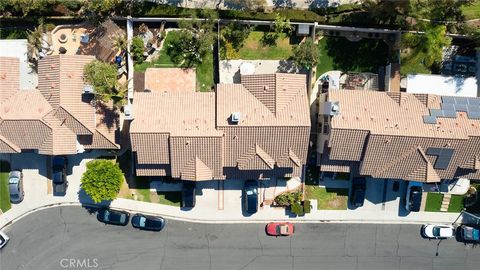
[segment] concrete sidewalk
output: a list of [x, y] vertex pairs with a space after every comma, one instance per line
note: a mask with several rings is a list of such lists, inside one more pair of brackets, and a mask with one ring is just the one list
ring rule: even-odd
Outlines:
[[[110, 203], [110, 207], [129, 211], [162, 216], [168, 218], [201, 223], [240, 223], [245, 222], [262, 223], [272, 221], [315, 222], [383, 223], [450, 223], [459, 217], [458, 213], [423, 212], [411, 213], [399, 210], [402, 209], [398, 194], [388, 194], [386, 203], [382, 205], [381, 198], [374, 194], [368, 194], [364, 206], [355, 210], [351, 209], [343, 210], [320, 210], [314, 209], [303, 217], [291, 217], [285, 209], [267, 206], [260, 207], [256, 214], [246, 217], [242, 211], [241, 188], [243, 182], [226, 181], [223, 206], [219, 208], [218, 199], [219, 192], [215, 185], [201, 188], [202, 195], [197, 193], [197, 202], [196, 207], [188, 211], [183, 210], [179, 207], [144, 202], [126, 199], [117, 199]], [[93, 152], [86, 154], [78, 155], [69, 159], [68, 177], [69, 185], [66, 196], [56, 197], [46, 191], [50, 181], [45, 176], [45, 157], [34, 155], [28, 158], [26, 164], [22, 164], [14, 158], [11, 159], [12, 165], [24, 170], [25, 201], [17, 205], [13, 205], [9, 211], [0, 215], [0, 228], [15, 221], [25, 215], [42, 208], [63, 205], [78, 205], [91, 202], [88, 197], [80, 188], [80, 179], [86, 168], [86, 163], [90, 160], [102, 155], [102, 153]], [[273, 192], [278, 193], [287, 187], [265, 187], [260, 188], [264, 197]], [[373, 182], [368, 185], [379, 185], [368, 189], [373, 192], [380, 188], [381, 182]], [[38, 168], [43, 168], [39, 172]], [[199, 182], [199, 187], [203, 186]]]

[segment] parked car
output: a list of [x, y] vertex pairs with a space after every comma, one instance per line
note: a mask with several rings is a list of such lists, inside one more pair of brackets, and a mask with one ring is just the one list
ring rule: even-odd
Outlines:
[[1, 249], [6, 245], [9, 240], [9, 238], [4, 232], [0, 231], [0, 249]]
[[288, 236], [293, 235], [294, 231], [294, 226], [292, 223], [286, 222], [273, 222], [266, 225], [266, 233], [271, 236]]
[[423, 188], [423, 184], [420, 182], [410, 181], [407, 188], [406, 199], [406, 209], [409, 211], [416, 212], [420, 211], [420, 207], [422, 198]]
[[253, 214], [257, 212], [258, 208], [258, 185], [257, 181], [253, 180], [247, 180], [244, 185], [243, 196], [244, 210], [248, 213]]
[[62, 156], [57, 156], [53, 158], [52, 163], [52, 174], [53, 190], [53, 194], [56, 196], [65, 196], [68, 185], [67, 178], [67, 167], [68, 161], [66, 157]]
[[474, 227], [463, 225], [460, 227], [460, 238], [463, 242], [472, 243], [480, 243], [480, 229]]
[[20, 203], [24, 199], [23, 178], [23, 173], [20, 171], [11, 171], [9, 174], [9, 185], [10, 201], [13, 203]]
[[114, 210], [105, 208], [106, 209], [100, 209], [97, 213], [97, 219], [101, 222], [108, 224], [116, 225], [125, 226], [129, 223], [129, 213], [127, 212]]
[[181, 207], [186, 208], [192, 208], [195, 206], [196, 200], [195, 194], [196, 182], [192, 181], [182, 181], [182, 198]]
[[427, 224], [422, 226], [422, 236], [428, 238], [440, 239], [447, 238], [451, 238], [455, 236], [455, 227], [451, 225], [433, 224]]
[[132, 217], [131, 222], [132, 226], [143, 230], [160, 231], [164, 228], [165, 224], [165, 220], [161, 217], [157, 217], [144, 215], [140, 214], [136, 214]]
[[359, 207], [363, 206], [365, 197], [366, 187], [366, 178], [364, 177], [354, 177], [352, 180], [352, 185], [351, 189], [350, 200], [351, 204], [355, 207]]

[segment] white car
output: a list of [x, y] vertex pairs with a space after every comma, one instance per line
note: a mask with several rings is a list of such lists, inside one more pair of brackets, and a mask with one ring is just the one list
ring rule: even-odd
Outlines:
[[9, 238], [4, 232], [0, 231], [0, 249], [1, 249], [6, 245], [9, 240]]
[[424, 237], [429, 238], [437, 239], [446, 238], [451, 238], [455, 236], [455, 227], [451, 225], [435, 224], [427, 224], [422, 227], [422, 233]]

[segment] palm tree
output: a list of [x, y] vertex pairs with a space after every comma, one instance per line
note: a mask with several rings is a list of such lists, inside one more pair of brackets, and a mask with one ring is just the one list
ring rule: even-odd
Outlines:
[[116, 36], [113, 43], [114, 47], [121, 51], [122, 53], [126, 51], [128, 46], [128, 43], [126, 38], [125, 35], [118, 35], [120, 36]]
[[35, 67], [37, 66], [37, 62], [39, 58], [39, 54], [42, 48], [42, 38], [44, 31], [43, 23], [41, 23], [32, 31], [33, 30], [28, 30], [27, 37], [27, 55], [28, 59]]

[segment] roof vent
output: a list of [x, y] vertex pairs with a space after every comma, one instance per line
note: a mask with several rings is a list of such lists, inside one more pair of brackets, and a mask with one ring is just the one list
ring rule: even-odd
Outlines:
[[94, 93], [94, 89], [92, 85], [84, 85], [83, 90], [83, 94], [92, 94]]
[[239, 112], [233, 112], [231, 115], [231, 122], [237, 124], [238, 124], [241, 118], [241, 113]]
[[126, 104], [124, 108], [124, 112], [125, 120], [132, 120], [134, 119], [133, 115], [133, 111], [132, 106], [131, 104]]

